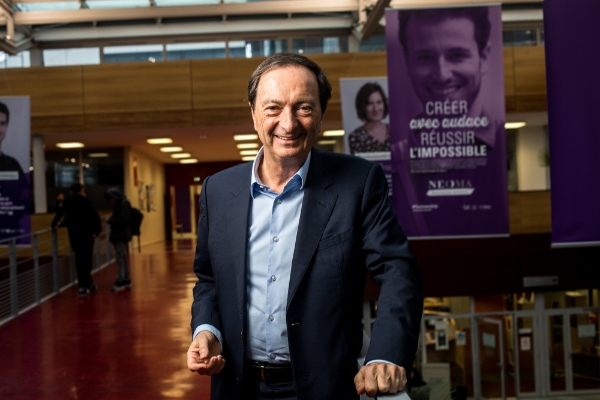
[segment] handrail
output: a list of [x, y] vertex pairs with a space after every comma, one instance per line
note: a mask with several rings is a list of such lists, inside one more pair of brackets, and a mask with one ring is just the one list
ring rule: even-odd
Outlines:
[[34, 235], [38, 234], [37, 235], [45, 233], [54, 230], [52, 228], [48, 228], [33, 232], [27, 233], [12, 237], [3, 239], [0, 240], [0, 245], [4, 242], [8, 242], [14, 240], [16, 240]]
[[[72, 286], [77, 282], [75, 271], [75, 264], [72, 250], [65, 251], [70, 245], [59, 245], [59, 233], [57, 229], [47, 228], [38, 231], [3, 239], [0, 243], [2, 251], [0, 261], [0, 325], [12, 319]], [[106, 223], [103, 230], [96, 238], [94, 243], [95, 255], [92, 260], [93, 264], [92, 273], [97, 271], [109, 265], [114, 259], [109, 242], [110, 226]], [[30, 241], [25, 246], [17, 245], [17, 241], [30, 236]]]

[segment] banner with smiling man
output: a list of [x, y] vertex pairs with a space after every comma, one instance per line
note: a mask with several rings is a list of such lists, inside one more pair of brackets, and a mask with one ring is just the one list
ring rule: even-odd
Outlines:
[[449, 237], [504, 236], [509, 234], [506, 152], [504, 123], [505, 119], [501, 6], [465, 7], [391, 10], [386, 11], [386, 23], [391, 153], [393, 166], [393, 201], [400, 222], [409, 237]]

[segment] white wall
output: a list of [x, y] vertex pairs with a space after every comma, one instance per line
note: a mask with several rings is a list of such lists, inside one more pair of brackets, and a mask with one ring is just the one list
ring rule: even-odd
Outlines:
[[[165, 205], [164, 201], [165, 191], [165, 178], [163, 164], [131, 148], [126, 148], [124, 156], [125, 182], [124, 181], [125, 193], [133, 207], [139, 208], [142, 212], [144, 216], [141, 228], [141, 233], [140, 237], [142, 246], [143, 245], [166, 240], [165, 229]], [[154, 186], [154, 203], [149, 213], [147, 207], [147, 203], [149, 199], [147, 197], [146, 186], [150, 187]], [[134, 163], [137, 163], [137, 186], [135, 186], [134, 177]], [[134, 238], [134, 245], [137, 246], [137, 238]]]
[[517, 138], [517, 157], [518, 187], [519, 191], [524, 191], [545, 190], [549, 189], [547, 176], [548, 172], [548, 167], [542, 165], [541, 157], [544, 151], [547, 150], [547, 141], [545, 132], [543, 126], [532, 126], [528, 125], [518, 130]]

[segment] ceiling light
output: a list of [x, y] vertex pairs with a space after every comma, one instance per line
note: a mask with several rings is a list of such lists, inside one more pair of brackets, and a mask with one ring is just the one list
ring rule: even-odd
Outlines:
[[527, 124], [524, 122], [508, 122], [506, 123], [505, 124], [505, 129], [518, 129], [523, 127]]
[[66, 142], [62, 143], [57, 143], [56, 146], [60, 148], [66, 149], [75, 148], [83, 148], [84, 146], [84, 144], [79, 142]]
[[182, 158], [190, 158], [191, 156], [191, 154], [189, 153], [174, 153], [176, 154], [171, 154], [171, 158], [179, 159]]
[[193, 158], [189, 158], [187, 159], [183, 159], [179, 161], [182, 164], [189, 164], [198, 163], [198, 159]]
[[321, 140], [317, 142], [317, 144], [322, 145], [335, 145], [337, 143], [336, 140]]
[[323, 136], [327, 137], [338, 136], [344, 136], [344, 130], [326, 130], [328, 131], [324, 131]]
[[162, 152], [180, 152], [183, 150], [182, 147], [176, 146], [173, 146], [169, 147], [161, 147], [160, 150]]
[[240, 155], [245, 156], [255, 156], [258, 152], [258, 150], [242, 150], [241, 152], [240, 150]]
[[244, 156], [240, 159], [242, 159], [242, 161], [252, 161], [256, 158], [253, 156]]
[[170, 138], [149, 138], [151, 139], [147, 139], [147, 143], [152, 144], [169, 144], [173, 142], [174, 141]]
[[109, 157], [109, 153], [89, 153], [87, 156], [91, 158], [100, 158]]
[[258, 135], [256, 134], [240, 134], [238, 135], [234, 135], [234, 140], [239, 141], [253, 140], [257, 140], [258, 139]]
[[241, 144], [237, 144], [237, 148], [240, 149], [255, 149], [259, 147], [259, 144], [257, 143], [239, 143]]

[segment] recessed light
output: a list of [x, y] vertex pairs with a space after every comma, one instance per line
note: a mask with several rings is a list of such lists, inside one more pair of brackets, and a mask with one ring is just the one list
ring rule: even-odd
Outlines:
[[100, 158], [109, 157], [109, 153], [89, 153], [87, 156], [91, 158]]
[[189, 153], [174, 153], [176, 154], [171, 154], [171, 158], [180, 159], [186, 158], [190, 158], [191, 156], [191, 154]]
[[505, 124], [505, 129], [518, 129], [524, 127], [526, 124], [526, 122], [508, 122], [506, 123]]
[[336, 140], [321, 140], [317, 142], [317, 144], [322, 145], [335, 145], [337, 143]]
[[239, 141], [256, 140], [258, 139], [258, 135], [256, 134], [241, 134], [237, 135], [234, 135], [234, 140]]
[[323, 136], [327, 137], [340, 136], [344, 136], [345, 133], [344, 130], [326, 130], [328, 131], [324, 131]]
[[189, 158], [187, 159], [183, 159], [179, 161], [180, 163], [185, 164], [189, 164], [198, 163], [198, 159], [193, 158]]
[[241, 143], [237, 144], [237, 146], [238, 149], [255, 149], [259, 147], [259, 144], [257, 143]]
[[173, 142], [174, 141], [170, 138], [149, 138], [151, 139], [147, 139], [147, 143], [152, 144], [169, 144]]
[[73, 148], [83, 148], [84, 146], [84, 144], [79, 142], [66, 142], [62, 143], [57, 143], [56, 146], [60, 148], [66, 149]]
[[253, 156], [257, 154], [258, 152], [258, 150], [242, 150], [241, 152], [240, 150], [240, 155], [245, 156]]
[[160, 150], [162, 152], [180, 152], [183, 150], [182, 147], [176, 146], [173, 146], [169, 147], [161, 147]]
[[252, 161], [256, 158], [253, 156], [244, 156], [240, 159], [242, 159], [242, 161]]

